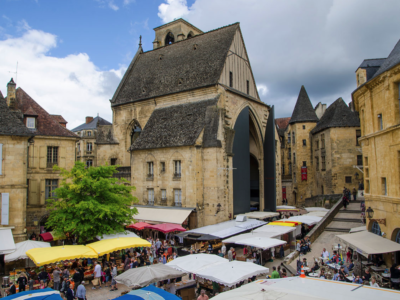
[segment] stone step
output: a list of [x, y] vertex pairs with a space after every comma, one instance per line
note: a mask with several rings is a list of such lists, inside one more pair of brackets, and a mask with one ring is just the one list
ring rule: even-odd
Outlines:
[[361, 219], [347, 218], [335, 218], [331, 221], [346, 222], [361, 223], [362, 223]]
[[361, 214], [361, 210], [341, 210], [343, 209], [339, 210], [339, 213], [357, 213]]
[[340, 232], [344, 232], [348, 233], [350, 229], [342, 228], [327, 227], [326, 226], [325, 231]]

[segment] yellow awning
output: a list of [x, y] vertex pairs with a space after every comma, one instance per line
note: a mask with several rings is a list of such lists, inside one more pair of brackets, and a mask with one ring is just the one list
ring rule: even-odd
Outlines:
[[94, 250], [99, 256], [123, 249], [138, 247], [150, 247], [151, 245], [149, 242], [143, 239], [135, 237], [123, 237], [119, 238], [103, 240], [86, 245]]
[[276, 222], [272, 222], [267, 224], [268, 225], [273, 225], [280, 226], [295, 227], [296, 225], [292, 223]]
[[65, 246], [61, 246], [44, 248], [35, 248], [27, 251], [26, 254], [37, 266], [41, 266], [52, 263], [65, 260], [87, 258], [98, 258], [98, 255], [90, 248], [86, 246], [80, 245], [69, 245]]

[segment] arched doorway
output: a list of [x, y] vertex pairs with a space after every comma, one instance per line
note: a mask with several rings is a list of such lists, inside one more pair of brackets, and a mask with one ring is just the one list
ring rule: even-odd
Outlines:
[[260, 209], [260, 183], [259, 164], [257, 158], [252, 154], [250, 154], [250, 207], [251, 211], [259, 211]]

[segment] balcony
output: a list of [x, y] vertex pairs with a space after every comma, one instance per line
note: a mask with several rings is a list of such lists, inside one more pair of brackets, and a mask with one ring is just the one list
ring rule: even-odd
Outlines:
[[167, 206], [168, 205], [167, 202], [167, 198], [161, 198], [160, 203], [161, 206]]
[[93, 155], [93, 151], [85, 151], [85, 155], [89, 156]]
[[113, 174], [114, 179], [115, 178], [120, 178], [118, 179], [124, 178], [130, 181], [131, 177], [131, 167], [129, 166], [125, 167], [119, 167], [115, 169], [119, 172]]
[[177, 181], [181, 180], [181, 173], [174, 173], [173, 176], [173, 180], [179, 180]]
[[182, 207], [182, 202], [175, 202], [175, 206], [178, 207]]
[[154, 179], [154, 174], [147, 174], [146, 179], [148, 181], [153, 181]]

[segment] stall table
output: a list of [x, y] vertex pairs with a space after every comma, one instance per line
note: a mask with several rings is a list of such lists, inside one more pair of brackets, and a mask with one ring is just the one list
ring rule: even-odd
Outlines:
[[373, 266], [370, 267], [373, 271], [378, 272], [384, 272], [385, 270], [385, 268]]

